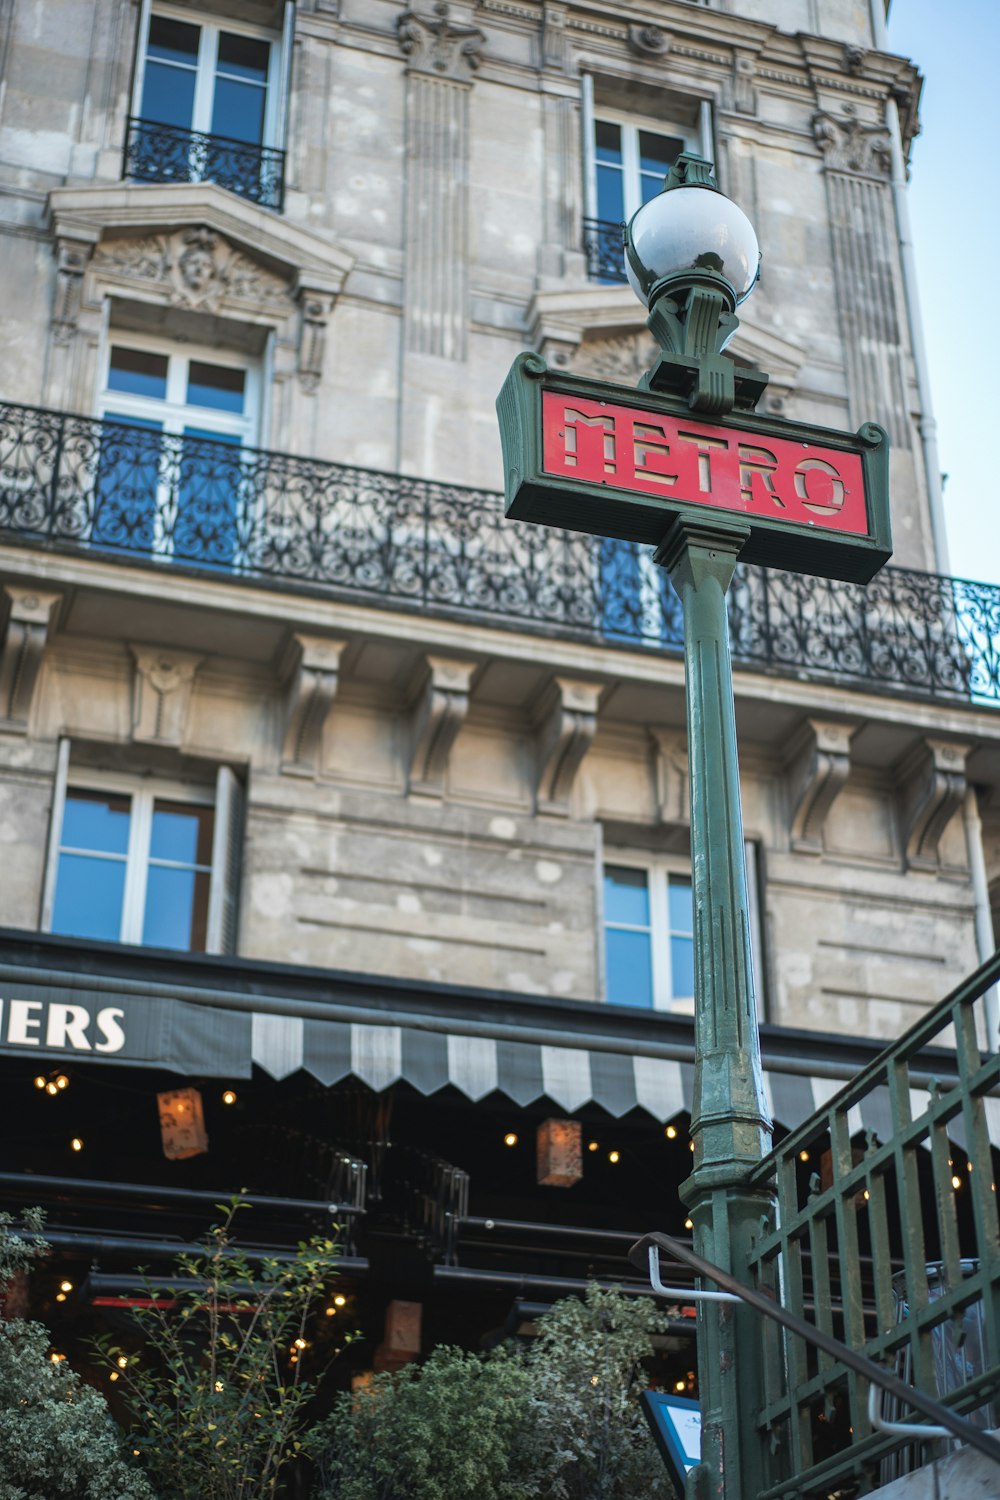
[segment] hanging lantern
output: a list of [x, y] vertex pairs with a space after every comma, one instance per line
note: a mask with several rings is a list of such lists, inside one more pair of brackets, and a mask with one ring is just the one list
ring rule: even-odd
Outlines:
[[156, 1094], [164, 1155], [171, 1160], [183, 1160], [208, 1151], [208, 1137], [205, 1127], [202, 1097], [198, 1089], [188, 1087]]
[[571, 1187], [582, 1178], [582, 1127], [579, 1122], [563, 1119], [550, 1119], [539, 1125], [537, 1133], [537, 1180], [540, 1185], [559, 1187]]

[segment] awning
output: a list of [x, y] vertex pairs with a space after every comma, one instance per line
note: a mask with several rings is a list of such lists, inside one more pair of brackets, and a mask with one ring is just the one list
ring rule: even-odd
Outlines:
[[[692, 1109], [694, 1076], [692, 1020], [593, 1004], [330, 973], [244, 960], [217, 960], [0, 931], [0, 1055], [21, 1057], [34, 1071], [75, 1062], [165, 1070], [187, 1077], [248, 1078], [256, 1066], [277, 1081], [304, 1071], [328, 1087], [352, 1076], [379, 1093], [401, 1080], [426, 1096], [451, 1085], [472, 1102], [497, 1093], [522, 1106], [541, 1100], [569, 1113], [593, 1102], [617, 1118], [638, 1107], [660, 1123]], [[763, 1028], [764, 1089], [774, 1122], [792, 1130], [825, 1104], [878, 1050], [878, 1043]], [[851, 1112], [851, 1132], [866, 1128], [885, 1140], [890, 1129], [887, 1091], [877, 1089]], [[988, 1100], [992, 1138], [1000, 1143], [1000, 1101]]]

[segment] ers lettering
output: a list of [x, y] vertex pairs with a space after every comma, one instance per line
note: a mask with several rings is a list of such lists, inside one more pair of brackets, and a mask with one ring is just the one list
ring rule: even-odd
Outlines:
[[567, 397], [546, 390], [543, 394], [543, 469], [545, 474], [608, 485], [613, 488], [658, 495], [665, 500], [712, 505], [728, 511], [864, 536], [869, 532], [860, 455], [837, 449], [708, 425], [685, 418], [617, 404]]

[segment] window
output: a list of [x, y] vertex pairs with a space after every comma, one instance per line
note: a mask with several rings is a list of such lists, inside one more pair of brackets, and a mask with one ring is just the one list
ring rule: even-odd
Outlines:
[[243, 515], [244, 467], [238, 450], [255, 439], [259, 392], [259, 372], [242, 359], [219, 350], [179, 349], [165, 341], [143, 340], [132, 334], [113, 335], [108, 352], [104, 384], [97, 411], [105, 419], [95, 491], [92, 541], [103, 546], [225, 566], [237, 563], [239, 525]]
[[139, 944], [192, 952], [232, 951], [235, 935], [235, 894], [241, 826], [241, 793], [234, 774], [226, 768], [219, 769], [214, 789], [117, 775], [68, 766], [68, 742], [64, 740], [54, 805], [43, 916], [43, 930], [74, 937]]
[[[622, 854], [604, 866], [604, 922], [606, 993], [608, 1003], [691, 1014], [694, 1008], [693, 896], [691, 874], [677, 862]], [[750, 839], [745, 844], [752, 968], [758, 1017], [765, 1020], [758, 861], [757, 845]]]
[[284, 153], [278, 150], [281, 125], [281, 57], [285, 49], [276, 37], [239, 23], [191, 20], [191, 13], [157, 9], [151, 13], [139, 60], [133, 116], [126, 154], [126, 176], [146, 181], [213, 181], [267, 206], [280, 207]]
[[[582, 107], [585, 161], [585, 199], [584, 244], [590, 278], [606, 282], [625, 281], [619, 226], [662, 189], [664, 178], [681, 151], [693, 151], [712, 158], [710, 105], [691, 103], [683, 109], [677, 100], [660, 111], [643, 116], [623, 112], [594, 101], [594, 78], [584, 74]], [[654, 108], [656, 98], [650, 98], [647, 107]], [[673, 109], [677, 109], [682, 117], [673, 118]]]
[[645, 865], [607, 864], [604, 871], [604, 905], [607, 996], [609, 1003], [689, 1013], [693, 1012], [694, 994], [693, 917], [691, 876], [655, 862]]

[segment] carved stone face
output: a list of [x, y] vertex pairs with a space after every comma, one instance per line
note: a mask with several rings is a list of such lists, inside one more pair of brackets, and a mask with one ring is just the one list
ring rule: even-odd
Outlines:
[[195, 244], [188, 247], [179, 258], [179, 269], [183, 284], [191, 291], [197, 294], [205, 291], [215, 277], [216, 271], [214, 255], [211, 250], [202, 245]]

